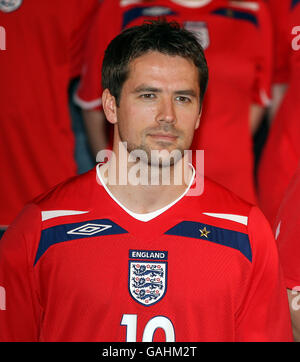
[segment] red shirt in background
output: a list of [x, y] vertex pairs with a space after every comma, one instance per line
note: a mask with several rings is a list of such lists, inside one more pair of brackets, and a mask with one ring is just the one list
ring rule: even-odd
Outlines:
[[98, 5], [99, 0], [75, 0], [69, 1], [53, 0], [49, 1], [25, 0], [20, 2], [19, 7], [14, 9], [13, 4], [0, 4], [0, 26], [4, 27], [6, 35], [6, 50], [0, 52], [0, 163], [1, 167], [0, 190], [0, 225], [4, 226], [10, 223], [26, 202], [56, 184], [76, 173], [76, 166], [74, 156], [74, 142], [68, 106], [68, 89], [70, 78], [79, 75], [82, 64], [83, 47], [90, 20]]
[[280, 260], [282, 266], [285, 279], [286, 287], [291, 290], [296, 287], [300, 288], [300, 242], [299, 244], [300, 236], [300, 162], [298, 169], [291, 181], [288, 189], [284, 197], [278, 212], [274, 228], [274, 233], [277, 240]]
[[[259, 203], [262, 210], [272, 225], [273, 226], [280, 204], [291, 180], [297, 169], [298, 163], [300, 159], [300, 123], [299, 119], [300, 109], [300, 50], [296, 46], [300, 44], [299, 35], [299, 30], [293, 33], [293, 29], [300, 26], [300, 0], [278, 1], [280, 0], [269, 3], [274, 7], [273, 11], [275, 25], [280, 22], [284, 24], [278, 27], [278, 38], [277, 53], [275, 59], [275, 66], [274, 83], [287, 83], [288, 87], [278, 111], [273, 121], [267, 141], [263, 152], [258, 171]], [[284, 38], [281, 29], [286, 24]], [[285, 4], [285, 13], [280, 10]]]

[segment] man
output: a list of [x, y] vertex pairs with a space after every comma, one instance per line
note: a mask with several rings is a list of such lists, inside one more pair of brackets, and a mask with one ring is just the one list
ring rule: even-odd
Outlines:
[[101, 70], [99, 66], [102, 62], [105, 50], [110, 40], [122, 30], [132, 26], [141, 24], [144, 20], [154, 19], [160, 16], [165, 17], [168, 21], [175, 20], [197, 35], [197, 39], [203, 47], [212, 73], [205, 100], [201, 124], [195, 135], [191, 149], [205, 149], [205, 172], [211, 179], [224, 186], [245, 200], [252, 203], [257, 202], [254, 180], [254, 170], [252, 136], [260, 122], [261, 116], [270, 98], [269, 92], [272, 66], [271, 26], [266, 5], [260, 1], [196, 0], [156, 0], [152, 1], [138, 0], [125, 1], [109, 0], [104, 2], [93, 23], [87, 45], [81, 80], [74, 100], [82, 108], [89, 140], [96, 156], [99, 149], [106, 148], [106, 123], [101, 104]]
[[299, 248], [300, 230], [300, 162], [298, 168], [298, 169], [291, 181], [279, 209], [275, 224], [274, 231], [278, 246], [281, 265], [282, 265], [289, 301], [292, 321], [294, 340], [300, 342], [300, 246]]
[[[195, 128], [199, 126], [202, 102], [207, 83], [208, 71], [202, 48], [192, 34], [173, 23], [155, 22], [131, 28], [121, 33], [108, 46], [103, 63], [102, 82], [104, 90], [102, 100], [106, 117], [114, 126], [113, 154], [108, 162], [85, 174], [68, 180], [27, 206], [8, 230], [0, 245], [0, 284], [6, 291], [6, 308], [0, 312], [0, 340], [81, 341], [291, 341], [292, 337], [287, 298], [281, 279], [275, 242], [267, 223], [260, 211], [209, 180], [205, 181], [204, 193], [193, 197], [187, 195], [198, 171], [185, 162], [185, 152], [191, 144]], [[170, 178], [169, 184], [163, 182], [163, 173], [168, 169], [176, 178]], [[187, 167], [186, 181], [176, 182]], [[154, 173], [159, 175], [159, 183], [151, 182]], [[167, 155], [177, 155], [172, 160]]]
[[6, 49], [0, 52], [0, 162], [2, 171], [0, 181], [0, 232], [6, 229], [27, 202], [67, 178], [77, 174], [74, 154], [74, 139], [68, 105], [68, 88], [71, 79], [79, 75], [82, 64], [83, 49], [86, 39], [86, 33], [91, 20], [99, 5], [99, 0], [73, 0], [69, 1], [53, 0], [49, 1], [29, 0], [13, 0], [9, 1], [0, 1], [0, 25], [5, 29], [6, 39]]

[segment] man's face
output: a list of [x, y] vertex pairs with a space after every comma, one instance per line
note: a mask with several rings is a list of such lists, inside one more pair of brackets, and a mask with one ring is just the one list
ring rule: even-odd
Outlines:
[[192, 142], [195, 129], [199, 127], [200, 115], [200, 90], [198, 80], [198, 70], [193, 62], [179, 56], [171, 56], [156, 52], [150, 52], [139, 57], [131, 62], [129, 75], [123, 86], [120, 98], [120, 104], [116, 111], [119, 141], [127, 142], [129, 152], [138, 149], [145, 151], [150, 164], [152, 150], [166, 150], [170, 152], [178, 150], [183, 154], [184, 150], [188, 150]]

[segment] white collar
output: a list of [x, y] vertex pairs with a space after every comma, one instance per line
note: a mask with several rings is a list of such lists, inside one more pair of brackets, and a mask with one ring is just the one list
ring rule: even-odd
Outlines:
[[187, 193], [192, 185], [194, 181], [195, 175], [195, 170], [192, 164], [188, 164], [192, 169], [193, 174], [192, 175], [190, 182], [188, 186], [182, 195], [179, 196], [176, 200], [162, 208], [159, 209], [152, 212], [142, 214], [138, 213], [136, 213], [130, 210], [117, 200], [113, 194], [110, 191], [103, 180], [100, 170], [101, 164], [96, 165], [96, 170], [97, 176], [102, 185], [110, 197], [126, 212], [131, 216], [136, 219], [140, 221], [146, 222], [151, 220], [158, 216], [170, 208], [182, 199]]
[[195, 8], [204, 6], [209, 4], [212, 0], [170, 0], [173, 2], [186, 7]]

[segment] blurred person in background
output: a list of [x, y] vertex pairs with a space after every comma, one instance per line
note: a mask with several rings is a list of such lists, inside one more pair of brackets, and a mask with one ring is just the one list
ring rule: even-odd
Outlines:
[[0, 0], [0, 24], [6, 31], [6, 49], [0, 52], [0, 162], [2, 171], [0, 182], [0, 223], [2, 232], [11, 222], [26, 202], [65, 179], [76, 174], [76, 165], [74, 157], [74, 141], [68, 105], [68, 88], [71, 79], [80, 74], [83, 50], [86, 38], [86, 33], [92, 17], [99, 5], [99, 0], [73, 0], [69, 1], [51, 0]]
[[273, 227], [281, 201], [296, 170], [300, 157], [300, 124], [299, 120], [300, 108], [300, 38], [299, 34], [300, 30], [300, 0], [268, 0], [273, 21], [275, 37], [274, 69], [273, 82], [273, 103], [271, 108], [270, 119], [271, 127], [261, 158], [258, 171], [258, 181], [259, 205]]
[[293, 331], [295, 341], [300, 342], [300, 242], [300, 162], [298, 168], [289, 185], [280, 206], [274, 227], [274, 232], [278, 247], [280, 260], [282, 267], [289, 300]]
[[90, 32], [81, 79], [74, 101], [82, 108], [89, 140], [95, 156], [99, 150], [107, 147], [109, 139], [101, 103], [101, 66], [105, 47], [114, 36], [124, 29], [141, 23], [146, 19], [162, 16], [169, 20], [173, 19], [182, 24], [189, 30], [195, 33], [204, 49], [212, 75], [204, 103], [204, 109], [200, 126], [196, 133], [192, 149], [205, 149], [205, 174], [209, 177], [231, 190], [244, 199], [253, 203], [257, 201], [254, 180], [254, 164], [252, 146], [252, 136], [259, 125], [265, 107], [269, 105], [272, 58], [272, 39], [271, 25], [267, 8], [262, 1], [192, 0], [157, 0], [153, 1], [133, 0], [104, 0], [102, 7], [98, 13]]

